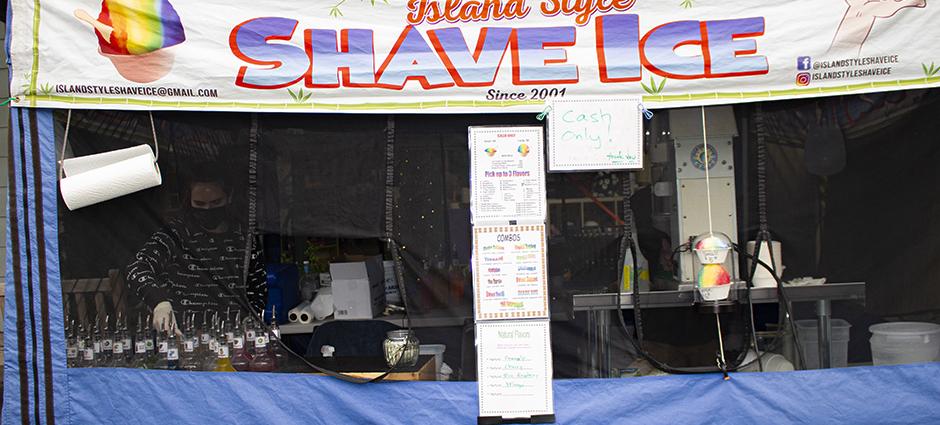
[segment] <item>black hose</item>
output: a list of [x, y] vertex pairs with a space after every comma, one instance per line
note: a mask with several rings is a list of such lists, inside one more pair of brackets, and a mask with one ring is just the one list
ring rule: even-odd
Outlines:
[[805, 361], [799, 339], [797, 329], [794, 323], [794, 317], [789, 308], [790, 299], [785, 290], [782, 282], [771, 266], [767, 264], [753, 255], [743, 252], [737, 244], [733, 246], [746, 257], [753, 261], [755, 265], [759, 265], [769, 272], [773, 277], [776, 283], [776, 288], [778, 295], [778, 304], [783, 306], [787, 320], [791, 329], [799, 361], [801, 365], [805, 365]]

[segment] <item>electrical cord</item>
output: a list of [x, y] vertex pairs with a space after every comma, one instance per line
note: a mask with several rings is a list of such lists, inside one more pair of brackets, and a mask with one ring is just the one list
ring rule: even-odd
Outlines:
[[691, 251], [691, 242], [686, 242], [688, 243], [681, 244], [675, 248], [670, 255], [670, 259], [674, 264], [677, 260], [676, 259], [677, 254], [684, 252], [688, 252]]
[[[771, 242], [767, 213], [767, 183], [766, 179], [767, 153], [764, 119], [762, 104], [758, 103], [755, 108], [755, 115], [754, 120], [757, 137], [757, 164], [756, 168], [757, 176], [757, 185], [759, 230], [755, 244], [755, 255], [759, 259], [764, 241]], [[752, 333], [753, 339], [753, 344], [760, 371], [763, 371], [763, 362], [758, 361], [762, 358], [757, 340], [756, 331]], [[753, 281], [757, 268], [757, 264], [752, 262], [751, 267], [747, 275], [748, 288], [753, 288]], [[751, 302], [750, 291], [748, 291], [748, 303], [750, 311], [750, 324], [752, 328], [756, 326], [754, 322], [753, 306]], [[771, 274], [776, 277], [776, 271], [777, 266], [773, 257], [772, 244], [768, 243], [772, 266]], [[782, 324], [778, 327], [782, 330]]]
[[[758, 363], [760, 372], [763, 372], [763, 362], [759, 361], [762, 357], [756, 335], [756, 326], [754, 316], [754, 312], [751, 294], [751, 290], [754, 286], [753, 281], [757, 268], [757, 264], [752, 262], [751, 267], [746, 277], [747, 289], [746, 294], [749, 313], [749, 320], [752, 331], [752, 343]], [[762, 245], [763, 232], [759, 232], [756, 244], [755, 253], [759, 256], [761, 243]], [[733, 244], [736, 250], [740, 251], [740, 247]], [[776, 275], [773, 271], [772, 274]]]
[[[760, 372], [763, 372], [763, 362], [759, 361], [762, 357], [756, 335], [756, 327], [754, 315], [754, 311], [751, 294], [751, 289], [754, 287], [753, 282], [754, 271], [752, 271], [745, 280], [746, 286], [745, 295], [748, 308], [748, 322], [750, 330], [751, 339], [751, 343], [755, 352], [756, 358], [758, 362]], [[745, 359], [746, 357], [747, 349], [745, 351]]]
[[794, 323], [794, 317], [790, 309], [790, 299], [786, 292], [785, 286], [778, 276], [777, 276], [772, 267], [753, 255], [743, 252], [738, 245], [733, 244], [734, 248], [738, 250], [743, 255], [751, 260], [755, 265], [759, 265], [770, 273], [773, 277], [776, 283], [776, 289], [778, 296], [778, 304], [783, 306], [785, 312], [785, 316], [792, 332], [797, 355], [801, 365], [805, 365], [805, 360], [799, 337], [797, 328]]

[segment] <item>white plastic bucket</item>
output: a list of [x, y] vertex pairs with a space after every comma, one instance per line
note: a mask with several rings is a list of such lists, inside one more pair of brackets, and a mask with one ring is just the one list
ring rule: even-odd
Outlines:
[[940, 325], [920, 322], [889, 322], [872, 325], [868, 328], [872, 334], [870, 341], [873, 360], [873, 365], [888, 365], [936, 361], [940, 360]]

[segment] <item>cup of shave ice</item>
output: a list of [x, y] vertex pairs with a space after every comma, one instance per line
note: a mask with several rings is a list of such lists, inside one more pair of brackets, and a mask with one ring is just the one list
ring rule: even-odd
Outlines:
[[724, 263], [732, 247], [730, 240], [727, 236], [721, 233], [715, 232], [713, 233], [707, 233], [700, 235], [693, 240], [692, 247], [701, 264], [720, 264]]
[[83, 10], [75, 10], [75, 17], [93, 27], [99, 41], [99, 54], [109, 59], [117, 70], [124, 78], [137, 83], [147, 83], [155, 81], [167, 75], [172, 68], [175, 56], [170, 48], [185, 41], [185, 33], [179, 17], [172, 5], [166, 0], [103, 0], [101, 11], [96, 20]]

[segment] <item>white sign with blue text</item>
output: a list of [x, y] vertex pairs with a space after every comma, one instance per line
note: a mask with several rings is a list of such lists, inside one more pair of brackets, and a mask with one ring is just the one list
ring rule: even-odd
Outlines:
[[643, 130], [640, 98], [608, 99], [558, 100], [550, 102], [548, 155], [549, 159], [549, 171], [623, 170], [643, 168], [642, 134]]
[[538, 320], [521, 320], [481, 322], [476, 323], [476, 346], [477, 350], [479, 410], [482, 417], [521, 418], [553, 414], [552, 362], [550, 322], [546, 319]]

